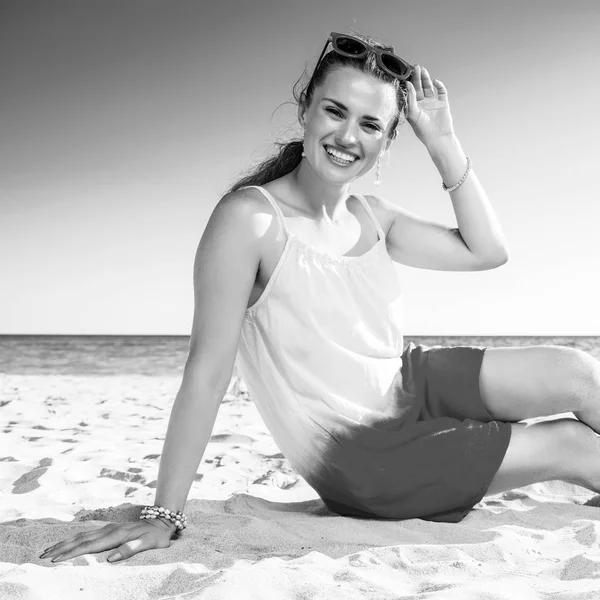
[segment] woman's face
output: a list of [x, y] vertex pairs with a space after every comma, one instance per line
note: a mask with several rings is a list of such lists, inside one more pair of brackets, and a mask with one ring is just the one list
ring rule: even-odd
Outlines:
[[372, 168], [380, 154], [388, 148], [390, 143], [389, 131], [397, 111], [396, 96], [394, 86], [350, 67], [342, 67], [329, 73], [322, 84], [315, 88], [310, 106], [301, 117], [305, 128], [304, 147], [308, 162], [318, 175], [327, 182], [337, 184], [346, 184], [365, 174]]

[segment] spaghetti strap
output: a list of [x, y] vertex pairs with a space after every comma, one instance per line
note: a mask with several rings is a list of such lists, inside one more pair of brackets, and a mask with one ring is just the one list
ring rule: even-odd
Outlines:
[[379, 236], [379, 240], [385, 239], [385, 234], [378, 220], [375, 216], [371, 208], [366, 199], [362, 195], [358, 194], [352, 194], [357, 197], [368, 214], [372, 220], [377, 230]]
[[258, 189], [271, 205], [277, 214], [279, 219], [287, 236], [290, 233], [287, 226], [283, 213], [277, 203], [273, 197], [266, 189], [261, 186], [255, 185], [245, 187], [249, 188], [254, 188]]
[[[273, 197], [264, 187], [256, 185], [246, 186], [248, 188], [257, 188], [267, 200], [273, 208], [278, 216], [286, 235], [290, 233], [285, 220], [283, 213], [281, 209]], [[367, 213], [370, 217], [378, 232], [379, 240], [385, 239], [385, 234], [366, 199], [361, 194], [353, 194], [357, 197]]]

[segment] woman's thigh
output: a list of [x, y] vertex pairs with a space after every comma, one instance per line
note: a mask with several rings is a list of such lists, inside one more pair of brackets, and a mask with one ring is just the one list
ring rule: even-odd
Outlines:
[[487, 348], [483, 357], [479, 379], [481, 396], [484, 404], [494, 419], [515, 422], [527, 419], [575, 411], [583, 408], [581, 404], [589, 385], [590, 373], [599, 366], [594, 358], [582, 351], [568, 347], [548, 345], [538, 346]]

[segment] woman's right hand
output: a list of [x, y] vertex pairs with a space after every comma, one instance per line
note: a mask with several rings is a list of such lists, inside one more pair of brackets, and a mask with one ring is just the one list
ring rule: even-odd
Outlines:
[[127, 559], [140, 552], [152, 549], [169, 548], [171, 538], [176, 529], [174, 524], [165, 522], [160, 519], [153, 519], [127, 523], [110, 523], [99, 529], [79, 534], [57, 543], [44, 551], [40, 558], [51, 558], [53, 563], [70, 559], [85, 554], [96, 553], [112, 549], [118, 549], [106, 558], [110, 562]]

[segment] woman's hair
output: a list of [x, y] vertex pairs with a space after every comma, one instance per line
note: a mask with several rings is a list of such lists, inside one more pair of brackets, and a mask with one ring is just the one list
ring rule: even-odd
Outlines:
[[[294, 85], [293, 92], [294, 98], [299, 107], [307, 110], [312, 100], [315, 87], [323, 83], [328, 74], [337, 68], [350, 67], [357, 69], [382, 81], [393, 85], [396, 92], [398, 111], [393, 121], [389, 135], [392, 140], [396, 137], [399, 124], [404, 122], [406, 116], [408, 92], [405, 83], [389, 75], [378, 66], [374, 52], [368, 52], [365, 57], [360, 59], [343, 56], [332, 50], [326, 54], [317, 66], [308, 86], [298, 93], [296, 88], [303, 76]], [[292, 171], [300, 164], [302, 158], [303, 142], [300, 138], [286, 142], [276, 142], [278, 149], [276, 153], [253, 168], [230, 188], [227, 192], [232, 192], [246, 186], [256, 185], [260, 186], [286, 175]], [[350, 34], [378, 48], [384, 48], [383, 44], [373, 38], [356, 32]]]

